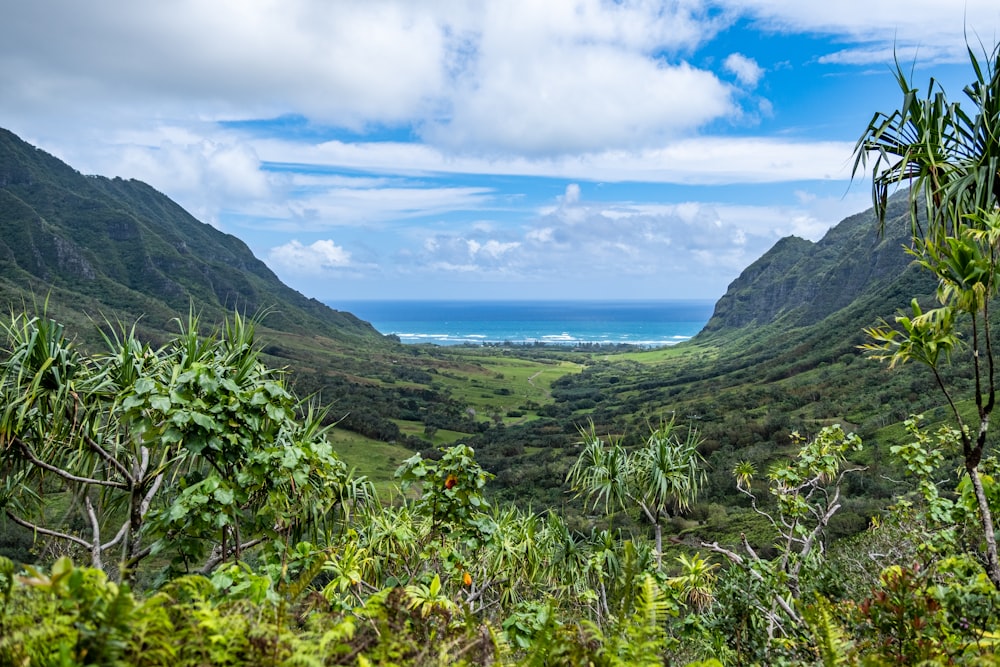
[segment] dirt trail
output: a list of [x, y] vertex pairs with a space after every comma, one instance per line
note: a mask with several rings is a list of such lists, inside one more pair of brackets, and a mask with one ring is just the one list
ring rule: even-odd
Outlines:
[[[537, 388], [533, 380], [540, 375], [544, 370], [539, 370], [527, 379], [528, 383], [533, 387]], [[549, 390], [545, 390], [545, 398], [550, 399], [552, 398], [552, 394]]]

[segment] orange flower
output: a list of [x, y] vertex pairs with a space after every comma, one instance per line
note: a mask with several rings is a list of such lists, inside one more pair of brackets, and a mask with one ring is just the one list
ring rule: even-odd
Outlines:
[[471, 574], [467, 571], [466, 570], [463, 574], [463, 582], [466, 587], [468, 587], [472, 585], [472, 579]]
[[444, 485], [446, 489], [451, 489], [458, 483], [458, 478], [453, 474], [449, 474], [446, 479]]

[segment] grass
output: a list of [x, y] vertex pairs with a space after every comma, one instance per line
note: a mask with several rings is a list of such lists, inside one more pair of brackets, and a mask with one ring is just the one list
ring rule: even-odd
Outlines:
[[342, 429], [334, 428], [329, 435], [329, 439], [338, 455], [359, 475], [367, 476], [373, 483], [381, 499], [389, 499], [398, 493], [394, 475], [396, 469], [415, 452], [398, 445], [377, 441]]
[[674, 345], [645, 350], [640, 350], [603, 355], [602, 358], [610, 360], [627, 360], [645, 364], [651, 364], [682, 359], [689, 360], [696, 359], [700, 361], [718, 357], [718, 346], [709, 344], [701, 344], [688, 341]]
[[393, 420], [399, 427], [402, 434], [408, 436], [415, 436], [426, 440], [428, 446], [445, 446], [457, 443], [468, 437], [468, 434], [444, 429], [436, 429], [431, 439], [427, 438], [424, 425], [419, 422], [397, 419]]
[[[559, 360], [518, 358], [502, 352], [472, 348], [457, 348], [447, 353], [456, 363], [435, 375], [435, 382], [448, 391], [455, 400], [475, 410], [477, 421], [491, 420], [497, 415], [507, 424], [537, 417], [536, 408], [552, 402], [551, 391], [552, 383], [569, 373], [578, 373], [584, 368], [582, 363]], [[520, 416], [508, 417], [510, 411], [521, 412]]]

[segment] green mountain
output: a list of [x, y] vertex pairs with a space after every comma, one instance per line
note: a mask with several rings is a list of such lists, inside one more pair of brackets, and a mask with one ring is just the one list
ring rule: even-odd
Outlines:
[[[622, 354], [594, 353], [583, 370], [553, 382], [551, 403], [541, 409], [542, 419], [488, 433], [474, 443], [482, 461], [511, 487], [502, 493], [509, 500], [530, 492], [538, 505], [565, 502], [565, 490], [559, 482], [574, 460], [580, 428], [621, 435], [629, 445], [638, 443], [652, 424], [671, 418], [700, 431], [709, 465], [709, 483], [699, 513], [713, 504], [731, 508], [743, 502], [730, 474], [737, 461], [750, 461], [763, 471], [790, 453], [793, 431], [808, 436], [835, 422], [863, 436], [871, 474], [865, 476], [837, 530], [849, 535], [895, 493], [882, 475], [896, 475], [898, 471], [880, 467], [889, 463], [888, 445], [894, 444], [892, 427], [912, 414], [925, 413], [932, 419], [943, 418], [942, 398], [929, 371], [912, 363], [891, 371], [858, 349], [865, 340], [863, 329], [906, 309], [912, 297], [930, 300], [936, 288], [932, 279], [917, 270], [904, 248], [911, 225], [905, 191], [894, 198], [882, 236], [872, 210], [848, 217], [815, 243], [792, 237], [781, 240], [737, 278], [717, 304], [711, 321], [695, 339], [670, 349]], [[959, 366], [943, 370], [949, 383], [968, 383]]]
[[872, 209], [849, 217], [830, 230], [820, 241], [815, 243], [796, 237], [783, 238], [758, 260], [743, 271], [717, 303], [712, 317], [701, 334], [701, 338], [712, 338], [720, 334], [729, 335], [748, 328], [789, 329], [818, 325], [830, 316], [847, 317], [864, 326], [871, 324], [873, 315], [887, 316], [917, 294], [928, 294], [934, 289], [931, 280], [910, 266], [911, 258], [903, 249], [909, 240], [910, 214], [905, 191], [894, 197], [889, 206], [884, 234], [878, 234], [878, 227]]
[[[115, 317], [128, 324], [140, 318], [140, 333], [156, 342], [174, 329], [170, 321], [194, 307], [208, 325], [220, 322], [228, 309], [269, 310], [260, 332], [270, 364], [289, 367], [299, 395], [316, 395], [338, 422], [334, 445], [351, 464], [385, 482], [413, 449], [430, 455], [436, 447], [459, 442], [474, 446], [478, 462], [497, 477], [489, 488], [491, 498], [539, 508], [560, 506], [575, 527], [587, 528], [590, 514], [568, 494], [564, 480], [579, 451], [580, 430], [591, 428], [637, 445], [655, 424], [670, 419], [699, 430], [708, 464], [708, 482], [697, 505], [671, 528], [733, 543], [744, 532], [757, 547], [766, 548], [770, 540], [734, 487], [731, 470], [747, 460], [763, 472], [791, 453], [793, 431], [808, 437], [833, 422], [860, 434], [866, 445], [860, 461], [869, 468], [845, 489], [844, 508], [830, 525], [832, 537], [857, 533], [902, 490], [894, 481], [905, 477], [888, 454], [900, 422], [916, 412], [943, 419], [940, 394], [927, 370], [913, 365], [892, 371], [862, 355], [863, 329], [905, 308], [914, 296], [930, 298], [934, 282], [911, 266], [903, 247], [908, 238], [909, 216], [904, 192], [893, 201], [883, 237], [871, 210], [845, 219], [816, 243], [793, 237], [783, 239], [732, 282], [703, 331], [692, 342], [651, 351], [522, 347], [442, 348], [401, 345], [348, 313], [337, 312], [286, 287], [237, 239], [198, 221], [165, 196], [139, 181], [86, 176], [0, 129], [0, 300], [11, 309], [48, 299], [48, 310], [80, 338], [95, 330], [91, 320]], [[947, 381], [967, 385], [972, 381], [946, 369]]]
[[139, 181], [83, 175], [56, 158], [28, 144], [7, 130], [0, 129], [0, 300], [13, 308], [49, 300], [49, 312], [69, 321], [114, 318], [130, 323], [141, 317], [147, 334], [170, 329], [170, 321], [193, 306], [207, 323], [221, 322], [225, 312], [236, 309], [251, 314], [266, 311], [262, 324], [267, 328], [345, 342], [376, 342], [384, 340], [370, 325], [348, 313], [336, 311], [285, 286], [239, 239], [200, 222], [163, 194]]
[[[79, 336], [94, 329], [88, 318], [116, 317], [129, 324], [140, 316], [146, 336], [158, 338], [193, 304], [207, 324], [220, 322], [226, 309], [268, 310], [262, 333], [270, 357], [292, 368], [300, 394], [317, 394], [344, 428], [380, 441], [422, 450], [457, 441], [475, 446], [480, 462], [497, 475], [497, 495], [551, 507], [567, 501], [562, 481], [575, 456], [580, 429], [592, 424], [602, 432], [623, 434], [631, 443], [642, 437], [651, 423], [673, 416], [700, 429], [712, 470], [706, 503], [738, 504], [729, 473], [735, 460], [749, 459], [764, 466], [787, 451], [792, 430], [808, 434], [835, 420], [860, 433], [876, 452], [882, 429], [916, 412], [935, 410], [941, 401], [929, 375], [912, 366], [893, 373], [859, 353], [863, 328], [904, 308], [913, 296], [930, 296], [935, 285], [911, 266], [903, 247], [910, 226], [904, 193], [894, 200], [882, 238], [871, 210], [845, 219], [816, 244], [799, 238], [784, 238], [738, 277], [718, 303], [711, 321], [693, 341], [673, 348], [646, 352], [555, 348], [442, 348], [401, 346], [348, 313], [337, 312], [286, 287], [237, 239], [198, 221], [165, 196], [139, 181], [86, 176], [0, 129], [0, 299], [11, 308], [49, 298], [49, 310]], [[874, 483], [864, 497], [878, 499], [891, 494]], [[864, 505], [851, 515], [859, 522], [871, 508]]]

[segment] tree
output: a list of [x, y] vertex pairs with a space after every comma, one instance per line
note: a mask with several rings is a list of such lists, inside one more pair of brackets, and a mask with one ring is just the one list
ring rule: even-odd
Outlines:
[[[138, 563], [151, 554], [164, 550], [181, 568], [209, 571], [228, 558], [239, 559], [244, 549], [275, 540], [285, 545], [332, 517], [333, 512], [373, 497], [369, 483], [354, 479], [328, 443], [321, 413], [299, 402], [286, 387], [281, 374], [261, 364], [252, 321], [235, 314], [221, 329], [200, 336], [198, 319], [191, 315], [176, 338], [158, 350], [138, 341], [133, 330], [106, 335], [107, 351], [97, 354], [82, 354], [65, 336], [63, 327], [51, 319], [17, 314], [4, 326], [9, 350], [0, 368], [0, 464], [4, 470], [0, 501], [8, 518], [40, 535], [86, 548], [94, 567], [106, 569], [105, 554], [116, 552], [120, 577], [132, 580]], [[49, 518], [56, 506], [67, 508], [64, 520]]]
[[583, 431], [583, 449], [567, 475], [567, 481], [578, 496], [583, 494], [594, 509], [602, 504], [606, 513], [612, 505], [619, 509], [639, 508], [644, 518], [653, 526], [655, 539], [655, 554], [658, 570], [662, 565], [662, 523], [672, 515], [685, 511], [696, 498], [705, 479], [704, 460], [698, 451], [701, 441], [696, 430], [690, 428], [683, 438], [678, 435], [674, 420], [669, 420], [654, 429], [644, 444], [634, 452], [627, 452], [619, 440], [612, 440], [606, 444], [597, 434], [592, 423], [589, 431]]
[[[884, 321], [866, 331], [871, 341], [864, 347], [892, 365], [914, 360], [930, 367], [958, 425], [964, 465], [976, 497], [985, 546], [986, 571], [992, 583], [1000, 589], [1000, 569], [991, 508], [981, 479], [980, 464], [984, 457], [990, 418], [995, 406], [997, 388], [990, 304], [997, 292], [997, 268], [1000, 227], [1000, 49], [995, 49], [982, 63], [970, 47], [969, 55], [976, 79], [963, 90], [971, 107], [950, 101], [938, 83], [931, 78], [926, 96], [922, 98], [897, 63], [896, 78], [904, 97], [900, 108], [890, 113], [876, 113], [856, 145], [855, 174], [869, 167], [873, 181], [873, 198], [880, 225], [884, 226], [890, 187], [910, 183], [912, 246], [908, 249], [920, 267], [938, 278], [938, 307], [924, 311], [914, 300], [911, 316], [897, 316], [894, 326]], [[940, 365], [958, 350], [965, 350], [975, 378], [975, 423], [968, 423], [958, 407], [956, 396], [939, 371]], [[959, 333], [970, 332], [967, 345]]]
[[802, 580], [805, 573], [817, 571], [822, 559], [824, 533], [831, 519], [841, 507], [841, 488], [845, 474], [862, 470], [857, 467], [846, 467], [848, 452], [861, 450], [862, 443], [858, 435], [845, 433], [840, 424], [823, 428], [812, 440], [807, 441], [796, 433], [792, 434], [792, 441], [800, 447], [797, 456], [789, 462], [772, 467], [768, 475], [768, 491], [775, 503], [774, 510], [761, 507], [753, 487], [756, 470], [748, 461], [737, 464], [733, 472], [738, 490], [750, 499], [753, 510], [768, 521], [777, 535], [778, 558], [772, 562], [761, 558], [742, 534], [741, 539], [745, 557], [716, 543], [701, 542], [702, 547], [727, 557], [734, 566], [744, 571], [764, 592], [763, 599], [754, 601], [754, 606], [765, 616], [769, 640], [779, 635], [789, 636], [805, 627], [795, 602], [801, 598]]
[[[93, 567], [103, 568], [105, 552], [120, 545], [124, 561], [134, 556], [140, 530], [153, 498], [163, 482], [163, 468], [173, 455], [168, 452], [154, 453], [131, 438], [113, 406], [122, 384], [148, 371], [149, 349], [130, 337], [102, 362], [80, 353], [66, 337], [64, 327], [51, 319], [15, 314], [3, 327], [7, 340], [6, 358], [0, 370], [0, 390], [4, 407], [0, 423], [0, 455], [4, 471], [1, 501], [8, 519], [40, 535], [73, 543], [87, 550]], [[53, 498], [65, 495], [68, 516], [79, 509], [87, 530], [71, 531], [50, 524], [45, 517]], [[109, 540], [106, 533], [108, 508], [123, 509], [125, 519]]]

